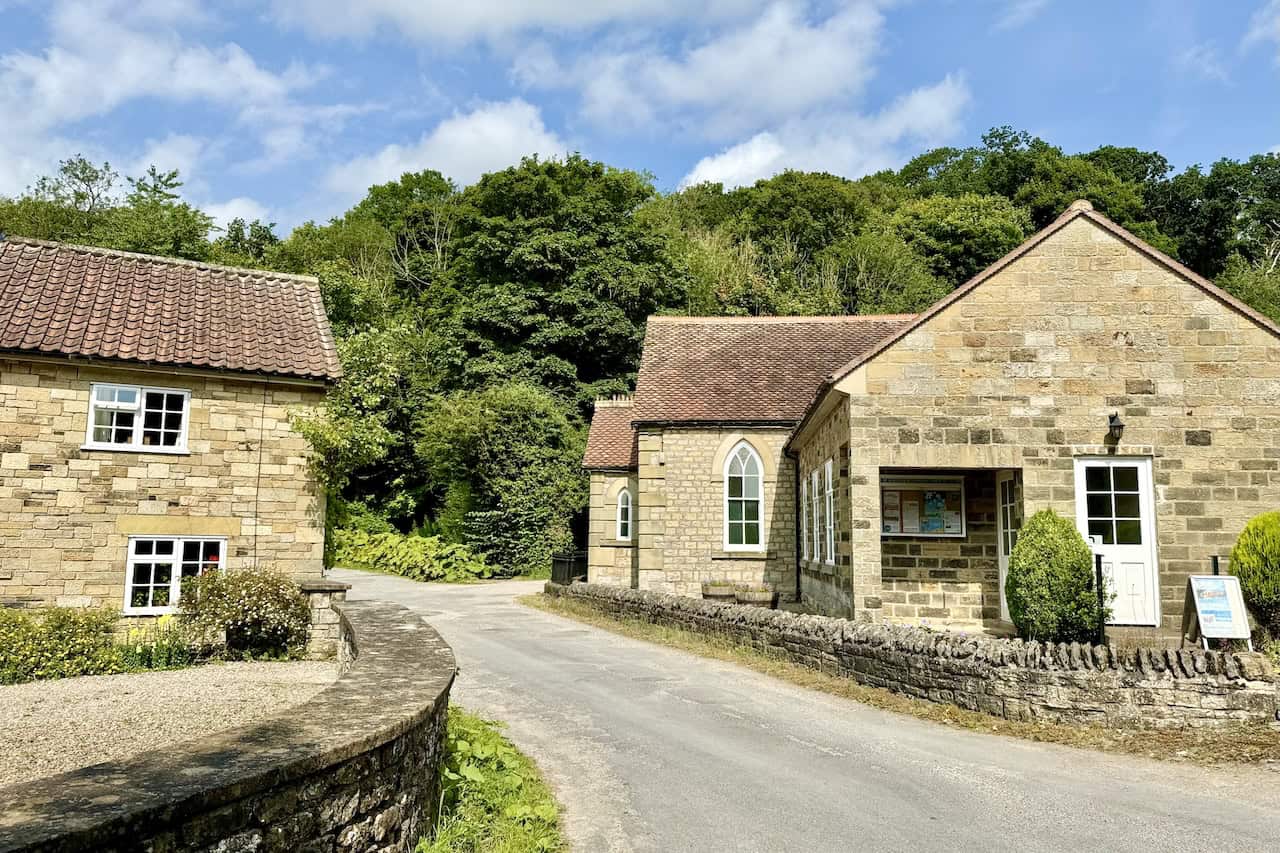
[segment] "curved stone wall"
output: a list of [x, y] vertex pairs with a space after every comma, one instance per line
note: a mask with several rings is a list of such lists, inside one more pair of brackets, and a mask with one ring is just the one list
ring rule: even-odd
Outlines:
[[442, 749], [449, 693], [457, 667], [451, 649], [430, 626], [401, 606], [352, 601], [342, 605], [342, 656], [346, 670], [332, 687], [275, 719], [219, 733], [206, 739], [0, 790], [0, 853], [46, 851], [63, 853], [124, 851], [238, 853], [281, 851], [410, 851], [433, 822], [439, 799], [437, 765]]
[[1277, 675], [1264, 656], [1189, 649], [1118, 649], [1112, 646], [1028, 642], [783, 612], [610, 586], [576, 583], [568, 587], [547, 583], [548, 593], [586, 603], [604, 613], [726, 638], [811, 668], [915, 697], [953, 704], [1012, 720], [1048, 719], [1061, 722], [1118, 725], [1211, 725], [1241, 721], [1270, 722], [1277, 713]]

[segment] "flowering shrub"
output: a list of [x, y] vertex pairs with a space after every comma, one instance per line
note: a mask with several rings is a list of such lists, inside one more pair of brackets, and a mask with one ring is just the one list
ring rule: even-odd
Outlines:
[[493, 572], [484, 560], [464, 545], [447, 543], [438, 536], [403, 535], [396, 533], [370, 533], [360, 530], [339, 530], [332, 531], [335, 549], [334, 564], [338, 566], [393, 573], [421, 581], [445, 581], [456, 582], [491, 577]]
[[205, 642], [214, 643], [221, 637], [228, 654], [239, 657], [273, 657], [298, 655], [305, 643], [310, 614], [308, 601], [296, 583], [282, 573], [268, 570], [242, 570], [226, 572], [213, 571], [185, 580], [180, 601], [180, 609], [198, 636]]
[[41, 611], [24, 611], [0, 609], [0, 684], [13, 684], [36, 680], [88, 675], [120, 673], [128, 669], [123, 654], [113, 638], [117, 615], [108, 611], [52, 608]]

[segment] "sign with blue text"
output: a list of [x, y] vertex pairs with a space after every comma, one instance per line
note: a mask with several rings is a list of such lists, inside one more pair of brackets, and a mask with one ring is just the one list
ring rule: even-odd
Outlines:
[[[1250, 639], [1251, 630], [1238, 577], [1226, 575], [1203, 575], [1188, 577], [1187, 599], [1184, 612], [1184, 636], [1193, 642], [1197, 639]], [[1193, 612], [1196, 620], [1196, 625], [1188, 625]]]

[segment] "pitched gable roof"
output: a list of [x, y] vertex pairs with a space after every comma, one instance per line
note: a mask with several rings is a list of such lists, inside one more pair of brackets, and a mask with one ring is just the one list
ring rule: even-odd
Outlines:
[[1186, 279], [1216, 300], [1245, 316], [1264, 329], [1280, 338], [1280, 325], [1174, 259], [1156, 249], [1135, 235], [1094, 210], [1090, 202], [1082, 199], [1074, 202], [1054, 221], [923, 312], [875, 346], [856, 356], [828, 377], [823, 387], [833, 384], [886, 350], [953, 304], [964, 298], [982, 283], [1013, 263], [1076, 219], [1085, 218], [1161, 266]]
[[823, 378], [907, 325], [915, 315], [871, 315], [822, 317], [651, 317], [648, 323], [634, 400], [634, 423], [693, 423], [791, 426], [800, 420]]
[[583, 467], [590, 469], [633, 469], [638, 465], [637, 436], [632, 426], [633, 406], [631, 398], [597, 399], [590, 427], [583, 463]]
[[171, 366], [182, 366], [327, 381], [337, 380], [342, 373], [316, 278], [236, 268], [88, 247], [11, 237], [0, 241], [0, 351], [84, 357]]

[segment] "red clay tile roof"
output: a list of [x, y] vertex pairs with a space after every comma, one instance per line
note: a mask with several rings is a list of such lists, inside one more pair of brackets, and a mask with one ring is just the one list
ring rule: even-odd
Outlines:
[[10, 237], [0, 242], [0, 351], [65, 355], [324, 380], [336, 380], [342, 373], [316, 278], [231, 268], [110, 250]]
[[631, 425], [633, 410], [630, 401], [618, 400], [599, 400], [596, 404], [590, 427], [583, 464], [584, 468], [609, 469], [631, 469], [636, 467], [638, 460], [636, 434]]
[[633, 421], [655, 423], [728, 423], [793, 425], [801, 420], [824, 379], [834, 371], [908, 324], [915, 315], [873, 315], [822, 317], [650, 317], [637, 381]]

